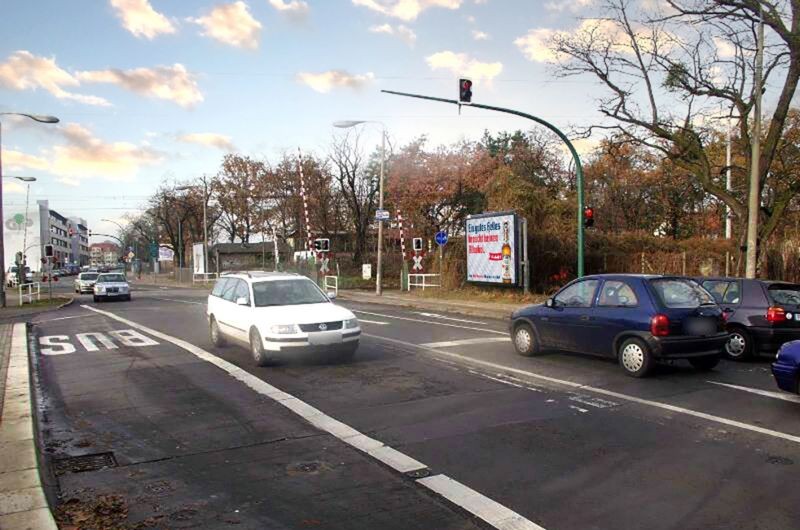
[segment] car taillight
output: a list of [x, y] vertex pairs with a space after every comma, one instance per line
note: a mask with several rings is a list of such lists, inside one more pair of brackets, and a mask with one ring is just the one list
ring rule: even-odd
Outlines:
[[780, 307], [769, 307], [767, 311], [767, 321], [771, 323], [777, 323], [786, 321], [786, 314], [784, 309]]
[[657, 314], [651, 318], [650, 329], [653, 336], [669, 336], [669, 319], [666, 315], [662, 314]]

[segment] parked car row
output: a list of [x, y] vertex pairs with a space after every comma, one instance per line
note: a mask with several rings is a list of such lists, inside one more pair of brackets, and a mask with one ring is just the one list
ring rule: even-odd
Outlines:
[[800, 342], [800, 285], [783, 282], [736, 278], [694, 278], [653, 275], [603, 274], [583, 277], [567, 284], [543, 304], [526, 307], [511, 314], [510, 331], [515, 350], [521, 355], [530, 356], [549, 350], [580, 352], [615, 358], [626, 373], [635, 377], [647, 376], [659, 360], [686, 359], [696, 368], [706, 371], [714, 368], [722, 355], [738, 361], [763, 353], [774, 354], [780, 349], [773, 370], [781, 388], [797, 391], [800, 351]]

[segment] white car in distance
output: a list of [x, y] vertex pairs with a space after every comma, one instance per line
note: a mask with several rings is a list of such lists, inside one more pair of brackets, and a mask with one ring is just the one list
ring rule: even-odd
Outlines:
[[98, 302], [117, 298], [127, 301], [131, 300], [130, 288], [124, 275], [117, 273], [104, 273], [98, 275], [93, 288], [94, 301]]
[[312, 281], [302, 276], [285, 273], [244, 272], [226, 274], [219, 278], [208, 298], [207, 313], [211, 339], [215, 346], [223, 346], [228, 340], [248, 346], [255, 363], [259, 366], [264, 366], [303, 352], [319, 353], [341, 360], [350, 360], [357, 349], [361, 332], [358, 320], [352, 312], [332, 303], [333, 293], [326, 294]]

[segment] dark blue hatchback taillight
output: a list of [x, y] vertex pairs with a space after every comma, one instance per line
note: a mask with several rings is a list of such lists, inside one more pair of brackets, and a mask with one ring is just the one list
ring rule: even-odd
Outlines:
[[650, 325], [650, 330], [652, 335], [658, 337], [662, 337], [670, 335], [670, 321], [667, 315], [661, 314], [656, 314], [651, 318]]

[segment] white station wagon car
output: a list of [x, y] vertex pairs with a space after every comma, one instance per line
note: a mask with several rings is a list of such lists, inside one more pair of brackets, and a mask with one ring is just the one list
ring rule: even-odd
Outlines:
[[227, 274], [218, 279], [208, 299], [207, 311], [211, 340], [215, 346], [222, 346], [228, 340], [248, 345], [256, 365], [263, 366], [302, 352], [319, 352], [345, 360], [352, 358], [358, 346], [361, 330], [358, 321], [352, 312], [332, 303], [333, 293], [326, 294], [312, 281], [305, 277], [286, 273], [243, 272]]

